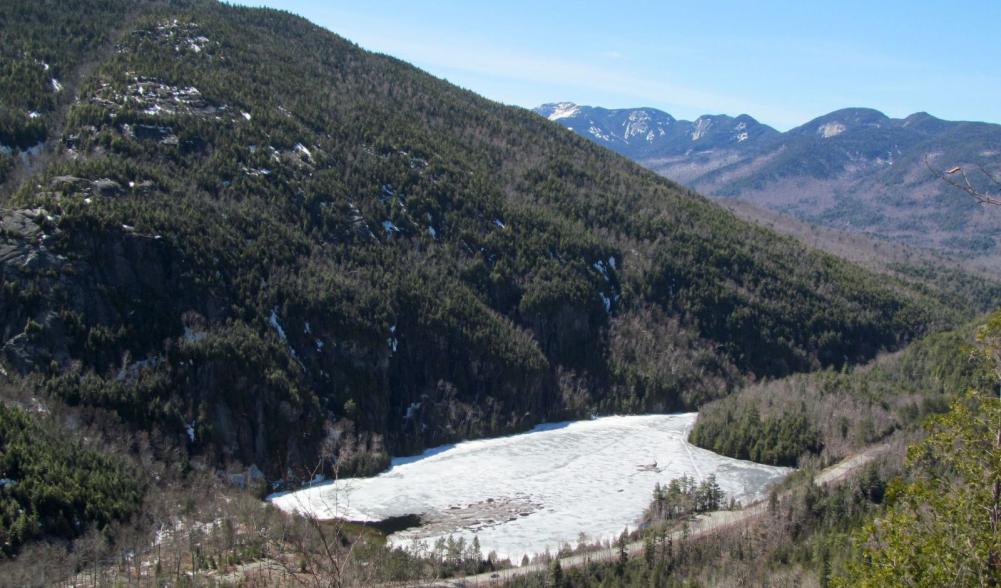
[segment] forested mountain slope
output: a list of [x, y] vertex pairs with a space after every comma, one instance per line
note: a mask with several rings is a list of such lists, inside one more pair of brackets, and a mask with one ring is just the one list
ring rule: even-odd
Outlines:
[[832, 463], [868, 446], [883, 441], [896, 431], [917, 429], [930, 415], [945, 412], [952, 401], [969, 390], [991, 390], [991, 376], [981, 363], [971, 358], [972, 324], [957, 329], [933, 334], [916, 341], [900, 352], [883, 356], [868, 364], [840, 371], [827, 370], [757, 383], [743, 388], [727, 397], [704, 406], [690, 438], [693, 443], [724, 455], [768, 463], [796, 466], [801, 457], [817, 455], [826, 463]]
[[740, 200], [732, 199], [720, 203], [726, 208], [742, 219], [793, 237], [806, 245], [854, 262], [877, 273], [906, 282], [912, 287], [956, 307], [968, 307], [978, 312], [988, 312], [995, 309], [1001, 292], [1001, 282], [997, 282], [997, 272], [991, 269], [994, 262], [987, 258], [970, 259], [931, 250], [872, 234], [867, 234], [802, 222], [788, 215], [761, 208]]
[[864, 360], [929, 330], [955, 323], [972, 312], [735, 218], [717, 205], [524, 110], [502, 106], [438, 80], [398, 60], [370, 53], [287, 12], [232, 7], [208, 1], [142, 2], [90, 0], [78, 2], [3, 3], [2, 129], [6, 190], [0, 237], [0, 363], [7, 374], [35, 374], [44, 399], [106, 410], [135, 430], [156, 431], [211, 467], [255, 464], [272, 480], [338, 464], [342, 474], [372, 472], [384, 467], [389, 455], [454, 440], [519, 430], [541, 421], [608, 411], [678, 410], [724, 395], [743, 378], [780, 375]]

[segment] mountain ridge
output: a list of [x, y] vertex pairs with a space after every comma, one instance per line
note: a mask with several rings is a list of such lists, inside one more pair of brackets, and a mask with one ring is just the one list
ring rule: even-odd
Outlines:
[[[922, 111], [897, 119], [870, 108], [853, 107], [836, 110], [781, 133], [750, 118], [705, 115], [693, 121], [679, 121], [657, 109], [605, 109], [562, 103], [565, 112], [556, 122], [663, 175], [713, 197], [739, 199], [810, 222], [838, 228], [876, 233], [923, 247], [966, 256], [1000, 256], [998, 245], [1001, 234], [1001, 212], [980, 207], [941, 180], [929, 167], [943, 169], [958, 165], [995, 169], [1001, 149], [1001, 125], [971, 121], [945, 121]], [[624, 134], [629, 117], [671, 121], [675, 131], [636, 138]], [[547, 118], [553, 111], [553, 103], [533, 110]], [[988, 177], [973, 177], [983, 189], [991, 186]]]
[[[759, 122], [749, 115], [743, 114], [733, 117], [726, 115], [703, 115], [692, 121], [680, 120], [663, 111], [648, 107], [625, 109], [607, 109], [599, 107], [581, 106], [571, 102], [548, 103], [533, 110], [535, 112], [574, 129], [587, 127], [586, 133], [601, 140], [621, 143], [628, 146], [619, 151], [628, 156], [638, 156], [662, 149], [669, 149], [671, 153], [683, 152], [692, 146], [674, 147], [681, 138], [688, 137], [691, 144], [712, 148], [731, 143], [753, 142], [779, 133], [774, 129]], [[621, 132], [616, 133], [616, 126], [621, 127]]]

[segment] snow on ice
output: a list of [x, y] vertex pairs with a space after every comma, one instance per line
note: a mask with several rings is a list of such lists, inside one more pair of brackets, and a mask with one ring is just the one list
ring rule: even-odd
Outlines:
[[[728, 458], [688, 444], [687, 436], [697, 417], [696, 413], [671, 415], [617, 416], [584, 421], [540, 425], [527, 434], [473, 441], [431, 449], [418, 456], [394, 459], [390, 469], [373, 478], [344, 479], [295, 492], [271, 495], [268, 500], [284, 510], [310, 512], [322, 518], [342, 517], [354, 521], [373, 521], [410, 514], [420, 514], [423, 525], [391, 534], [389, 543], [406, 547], [419, 540], [431, 544], [440, 537], [478, 537], [485, 554], [493, 550], [518, 562], [522, 555], [558, 549], [561, 544], [575, 544], [580, 533], [587, 533], [591, 539], [614, 539], [625, 527], [635, 528], [643, 511], [650, 502], [654, 485], [687, 475], [701, 480], [713, 473], [727, 496], [745, 503], [763, 498], [769, 485], [780, 480], [791, 470]], [[413, 417], [417, 408], [410, 406], [403, 418]]]

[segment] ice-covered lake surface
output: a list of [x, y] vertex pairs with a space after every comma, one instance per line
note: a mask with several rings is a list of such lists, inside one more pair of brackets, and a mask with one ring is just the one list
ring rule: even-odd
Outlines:
[[688, 474], [698, 481], [713, 473], [727, 496], [745, 504], [764, 497], [768, 486], [784, 477], [791, 470], [728, 458], [689, 444], [686, 439], [697, 415], [690, 414], [603, 417], [593, 420], [542, 425], [529, 432], [506, 437], [465, 442], [429, 450], [418, 456], [394, 459], [391, 468], [376, 477], [341, 480], [290, 493], [272, 495], [269, 500], [282, 509], [309, 512], [323, 518], [343, 518], [356, 521], [377, 521], [405, 515], [421, 515], [422, 525], [392, 534], [390, 543], [409, 547], [416, 540], [432, 545], [438, 537], [478, 538], [484, 554], [494, 551], [517, 562], [523, 555], [554, 551], [564, 544], [576, 545], [581, 532], [591, 540], [615, 538], [626, 526], [634, 530], [645, 507], [650, 503], [654, 486]]

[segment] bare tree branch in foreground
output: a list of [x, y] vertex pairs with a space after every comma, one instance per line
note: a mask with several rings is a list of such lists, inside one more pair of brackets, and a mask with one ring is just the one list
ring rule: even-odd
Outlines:
[[973, 197], [980, 203], [996, 206], [1001, 206], [1001, 179], [992, 174], [981, 164], [977, 165], [978, 171], [993, 185], [999, 190], [996, 194], [978, 188], [974, 185], [965, 169], [958, 165], [954, 166], [947, 170], [943, 171], [933, 166], [927, 156], [925, 162], [927, 167], [937, 176], [950, 185], [965, 192]]

